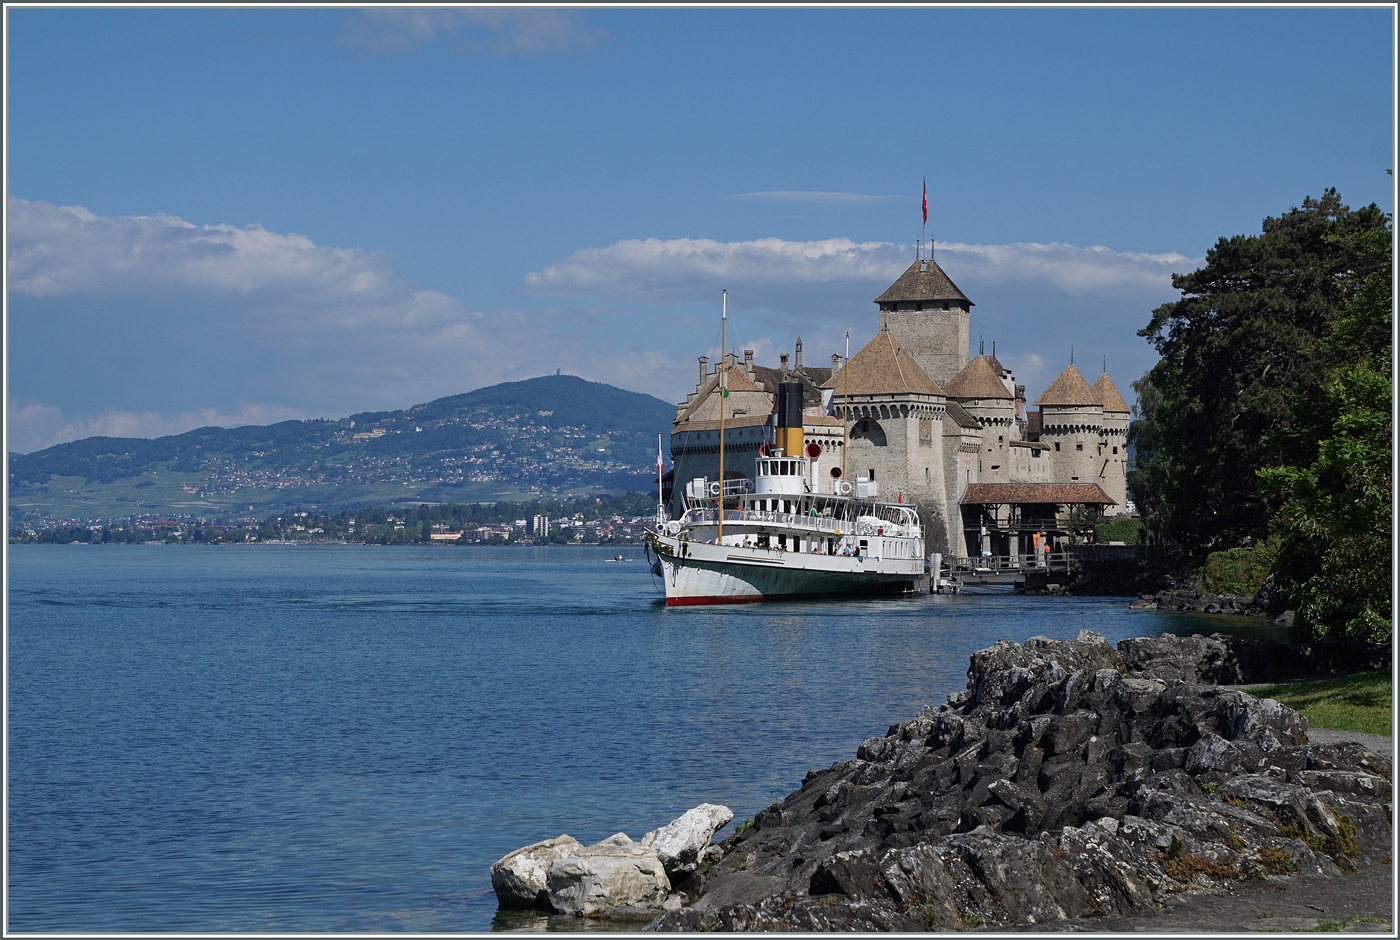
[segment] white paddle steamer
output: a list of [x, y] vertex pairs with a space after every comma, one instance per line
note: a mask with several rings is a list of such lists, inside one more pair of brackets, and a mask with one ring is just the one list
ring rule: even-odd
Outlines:
[[654, 573], [663, 579], [668, 606], [754, 602], [787, 598], [905, 593], [913, 591], [924, 572], [924, 538], [918, 514], [910, 504], [878, 502], [875, 483], [837, 483], [832, 494], [818, 493], [810, 460], [777, 452], [756, 459], [754, 480], [730, 479], [722, 492], [719, 482], [701, 478], [687, 483], [681, 518], [662, 523], [646, 536]]

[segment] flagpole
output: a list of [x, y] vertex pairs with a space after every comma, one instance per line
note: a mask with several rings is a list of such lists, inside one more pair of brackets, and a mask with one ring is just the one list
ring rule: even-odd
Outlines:
[[[923, 187], [923, 199], [922, 203], [923, 221], [923, 238], [922, 243], [928, 245], [927, 232], [927, 205], [926, 182], [925, 177]], [[932, 260], [931, 245], [929, 259]]]
[[724, 442], [727, 381], [727, 364], [725, 359], [727, 316], [727, 288], [722, 293], [722, 320], [720, 369], [718, 383], [720, 415], [719, 424], [719, 479], [718, 510], [718, 528], [716, 544], [723, 545], [724, 479]]
[[666, 514], [666, 510], [664, 502], [664, 491], [662, 481], [663, 462], [662, 441], [662, 434], [658, 431], [658, 457], [657, 461], [658, 483], [658, 526], [663, 522]]

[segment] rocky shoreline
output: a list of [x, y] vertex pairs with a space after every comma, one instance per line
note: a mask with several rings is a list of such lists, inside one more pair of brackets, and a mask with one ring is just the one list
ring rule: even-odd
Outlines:
[[[543, 865], [544, 896], [524, 892], [511, 903], [535, 903], [596, 917], [650, 918], [649, 931], [1034, 929], [1039, 926], [1150, 917], [1182, 897], [1341, 877], [1391, 860], [1391, 760], [1356, 743], [1310, 744], [1306, 719], [1278, 703], [1219, 686], [1389, 664], [1389, 647], [1327, 642], [1291, 647], [1266, 640], [1168, 636], [1125, 640], [1115, 649], [1087, 630], [1076, 641], [1001, 642], [972, 656], [967, 690], [860, 745], [855, 758], [808, 774], [799, 789], [718, 845], [708, 845], [722, 807], [701, 807], [634, 844], [625, 835], [570, 853], [632, 856], [637, 894], [609, 898], [585, 863], [560, 856]], [[649, 847], [672, 828], [688, 831], [679, 865]], [[559, 900], [594, 892], [591, 909]], [[694, 813], [703, 817], [699, 826], [680, 825]]]

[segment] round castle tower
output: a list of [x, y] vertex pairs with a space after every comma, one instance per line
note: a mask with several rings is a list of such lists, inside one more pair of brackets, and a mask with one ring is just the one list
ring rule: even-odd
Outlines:
[[1102, 462], [1104, 413], [1098, 394], [1089, 385], [1075, 366], [1070, 364], [1034, 403], [1040, 407], [1042, 419], [1040, 440], [1052, 447], [1050, 454], [1053, 481], [1066, 483], [1096, 483], [1102, 486], [1107, 480], [1100, 476]]
[[1126, 471], [1127, 457], [1126, 438], [1131, 416], [1130, 410], [1105, 371], [1099, 378], [1093, 387], [1103, 409], [1102, 446], [1103, 479], [1098, 481], [1108, 496], [1116, 501], [1117, 505], [1108, 509], [1110, 513], [1123, 512], [1127, 504]]
[[978, 481], [983, 482], [1001, 482], [1010, 479], [1009, 443], [1020, 438], [1015, 418], [1015, 399], [986, 355], [979, 355], [972, 360], [943, 387], [947, 397], [955, 400], [982, 426], [982, 440], [978, 456]]

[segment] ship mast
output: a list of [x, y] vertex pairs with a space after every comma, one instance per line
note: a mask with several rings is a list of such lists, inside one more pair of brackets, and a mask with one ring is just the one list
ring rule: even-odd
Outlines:
[[842, 404], [843, 424], [843, 441], [841, 479], [843, 483], [847, 478], [846, 458], [848, 449], [849, 415], [849, 398], [848, 394], [849, 378], [848, 368], [849, 356], [849, 331], [846, 331], [845, 357], [842, 364], [843, 386], [843, 400]]
[[724, 456], [725, 412], [727, 389], [727, 363], [725, 358], [726, 344], [727, 309], [727, 288], [722, 293], [722, 311], [721, 342], [718, 384], [720, 414], [719, 425], [719, 462], [718, 529], [716, 543], [723, 545], [724, 479]]

